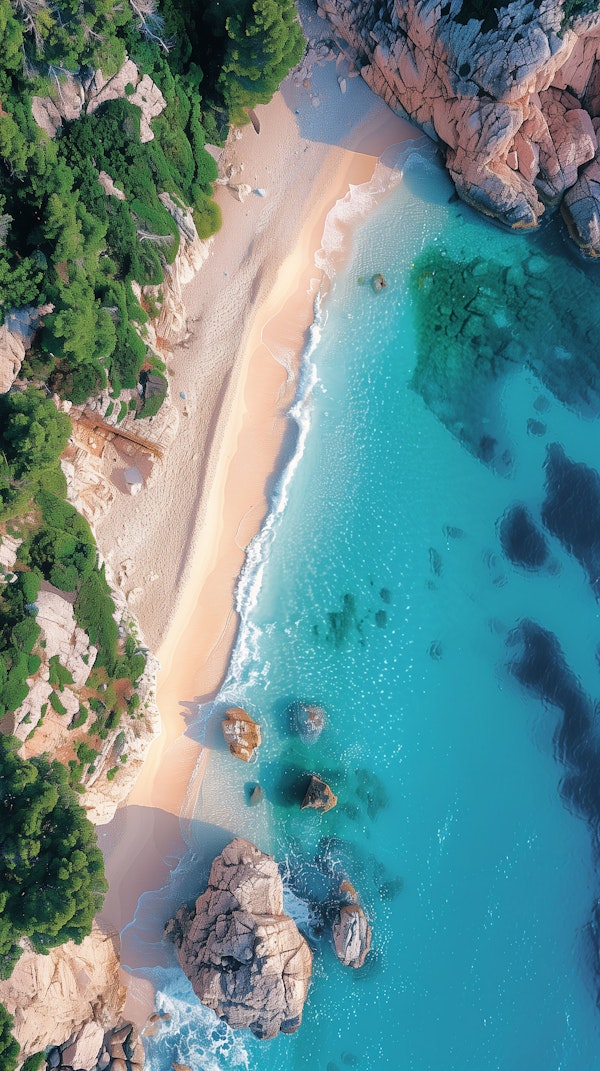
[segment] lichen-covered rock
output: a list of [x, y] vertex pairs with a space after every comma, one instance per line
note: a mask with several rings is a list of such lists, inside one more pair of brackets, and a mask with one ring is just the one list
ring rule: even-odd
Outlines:
[[461, 197], [476, 208], [516, 228], [535, 226], [548, 204], [560, 200], [566, 190], [574, 190], [566, 205], [571, 234], [585, 251], [600, 255], [597, 128], [600, 115], [600, 13], [597, 9], [576, 20], [565, 18], [563, 0], [543, 0], [539, 3], [489, 5], [487, 19], [463, 18], [463, 0], [403, 0], [385, 0], [375, 5], [369, 0], [319, 0], [319, 13], [331, 23], [366, 81], [395, 111], [414, 120], [443, 146], [448, 169]]
[[226, 711], [226, 716], [222, 722], [223, 735], [231, 753], [235, 757], [247, 762], [253, 758], [257, 749], [261, 743], [261, 732], [260, 727], [248, 713], [241, 708], [231, 708]]
[[212, 863], [208, 887], [191, 909], [186, 904], [167, 925], [165, 935], [175, 942], [180, 963], [200, 1000], [233, 1028], [248, 1028], [259, 1038], [272, 1038], [280, 1032], [292, 1033], [299, 1027], [312, 969], [312, 953], [293, 920], [283, 913], [283, 886], [276, 862], [247, 841], [236, 837]]
[[324, 813], [334, 808], [337, 803], [337, 797], [326, 782], [316, 775], [312, 775], [303, 800], [301, 804], [301, 809], [312, 808], [320, 811]]
[[333, 937], [336, 954], [342, 965], [354, 968], [359, 968], [363, 965], [371, 945], [372, 932], [363, 910], [359, 904], [341, 904], [333, 924]]

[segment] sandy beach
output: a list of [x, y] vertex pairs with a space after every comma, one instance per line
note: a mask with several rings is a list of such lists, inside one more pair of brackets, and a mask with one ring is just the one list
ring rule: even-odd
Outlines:
[[[118, 934], [132, 921], [140, 894], [163, 885], [174, 862], [185, 850], [179, 824], [180, 811], [195, 766], [197, 779], [210, 754], [205, 750], [197, 767], [200, 746], [185, 733], [192, 713], [216, 694], [225, 672], [238, 624], [233, 595], [248, 546], [267, 514], [270, 481], [283, 460], [289, 409], [295, 395], [299, 363], [323, 273], [314, 265], [328, 213], [352, 186], [369, 181], [382, 150], [415, 134], [415, 129], [396, 116], [356, 78], [344, 99], [339, 91], [334, 62], [320, 73], [319, 109], [328, 107], [324, 86], [335, 102], [336, 113], [322, 124], [331, 134], [327, 141], [303, 135], [303, 117], [315, 111], [315, 91], [288, 83], [269, 105], [259, 109], [260, 136], [249, 126], [227, 146], [227, 162], [238, 171], [239, 179], [265, 194], [250, 193], [242, 203], [223, 185], [216, 190], [224, 221], [207, 262], [186, 290], [190, 335], [175, 352], [170, 368], [172, 396], [185, 395], [180, 432], [161, 469], [137, 499], [120, 494], [98, 533], [102, 551], [116, 568], [124, 549], [133, 564], [128, 583], [143, 592], [132, 605], [150, 645], [158, 654], [161, 666], [157, 693], [163, 732], [153, 744], [132, 794], [109, 826], [99, 829], [110, 887], [101, 922], [105, 928]], [[126, 1013], [142, 1024], [150, 1008], [148, 990], [132, 985]], [[123, 963], [141, 967], [132, 952], [124, 948]]]

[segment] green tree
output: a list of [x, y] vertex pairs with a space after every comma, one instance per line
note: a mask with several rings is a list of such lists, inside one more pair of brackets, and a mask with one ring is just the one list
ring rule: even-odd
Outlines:
[[70, 420], [66, 415], [58, 411], [54, 403], [41, 392], [28, 387], [26, 392], [16, 392], [0, 396], [0, 448], [14, 478], [19, 479], [26, 477], [37, 479], [45, 469], [55, 465], [58, 458], [66, 446], [71, 428]]
[[240, 125], [248, 121], [247, 110], [257, 103], [268, 103], [288, 71], [298, 63], [303, 53], [305, 42], [292, 0], [255, 0], [248, 14], [237, 12], [227, 18], [226, 25], [229, 42], [218, 83], [232, 123]]
[[68, 783], [68, 772], [60, 763], [41, 756], [27, 761], [18, 755], [19, 741], [13, 737], [2, 737], [0, 741], [0, 902], [2, 909], [0, 932], [0, 972], [6, 978], [20, 952], [17, 942], [22, 937], [28, 937], [36, 951], [43, 952], [70, 939], [79, 944], [90, 931], [94, 915], [101, 907], [106, 889], [102, 856], [98, 848], [94, 829]]
[[13, 1019], [3, 1005], [0, 1005], [0, 1071], [13, 1071], [18, 1062], [19, 1050], [19, 1045], [16, 1040], [12, 1035]]

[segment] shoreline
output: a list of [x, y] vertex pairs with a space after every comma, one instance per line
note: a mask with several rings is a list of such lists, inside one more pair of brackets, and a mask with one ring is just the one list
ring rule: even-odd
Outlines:
[[[364, 131], [372, 153], [361, 150], [362, 138], [351, 148], [319, 145], [321, 159], [318, 171], [311, 174], [291, 250], [281, 256], [275, 270], [267, 260], [253, 284], [254, 301], [240, 311], [246, 322], [226, 386], [211, 416], [211, 432], [194, 531], [188, 534], [189, 553], [182, 566], [181, 591], [158, 652], [162, 668], [157, 689], [162, 731], [153, 743], [131, 796], [102, 834], [110, 889], [102, 917], [110, 931], [122, 932], [132, 922], [140, 894], [164, 886], [175, 860], [187, 850], [178, 822], [191, 779], [198, 785], [210, 753], [188, 735], [189, 714], [216, 695], [227, 669], [240, 622], [234, 605], [235, 591], [250, 542], [260, 530], [269, 511], [269, 483], [283, 467], [282, 457], [307, 333], [313, 321], [314, 300], [325, 273], [314, 264], [329, 213], [351, 188], [370, 180], [383, 149], [413, 135], [414, 130], [373, 97], [379, 129]], [[152, 987], [136, 980], [129, 990], [125, 1014], [141, 1026], [151, 1008]], [[264, 115], [288, 107], [279, 93], [275, 101], [261, 110]], [[290, 243], [288, 229], [282, 225], [278, 245], [281, 251]], [[187, 289], [200, 286], [202, 270]], [[215, 265], [212, 252], [203, 271]], [[122, 959], [135, 969], [130, 954]], [[133, 976], [123, 971], [126, 983]]]

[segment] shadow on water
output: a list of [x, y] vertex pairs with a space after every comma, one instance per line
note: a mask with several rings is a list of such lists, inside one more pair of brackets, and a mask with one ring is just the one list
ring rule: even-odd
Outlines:
[[[561, 716], [554, 735], [554, 751], [556, 760], [561, 763], [565, 771], [560, 786], [561, 796], [567, 807], [585, 820], [590, 828], [597, 866], [600, 860], [600, 743], [598, 725], [598, 705], [586, 692], [568, 663], [556, 635], [528, 619], [520, 622], [507, 638], [511, 672], [524, 688], [544, 703], [556, 709]], [[596, 897], [584, 938], [586, 955], [595, 979], [596, 1001], [600, 1008], [600, 900]]]

